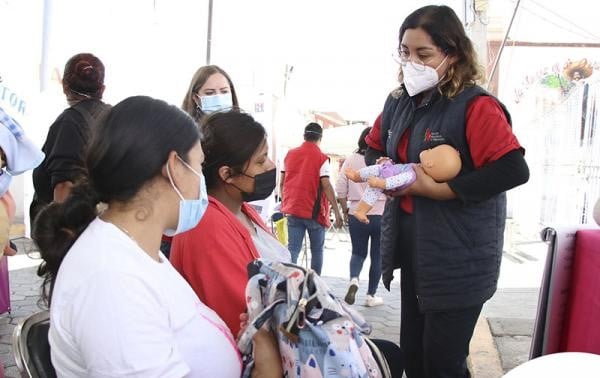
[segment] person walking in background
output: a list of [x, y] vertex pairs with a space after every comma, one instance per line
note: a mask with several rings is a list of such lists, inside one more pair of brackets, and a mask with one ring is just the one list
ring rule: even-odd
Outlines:
[[334, 190], [329, 179], [330, 175], [330, 169], [329, 158], [320, 150], [319, 146], [323, 132], [322, 127], [316, 123], [309, 123], [304, 130], [304, 143], [298, 147], [289, 151], [284, 160], [284, 167], [281, 172], [280, 191], [282, 198], [281, 211], [288, 216], [288, 247], [292, 258], [292, 262], [296, 264], [302, 245], [307, 230], [311, 248], [311, 268], [320, 276], [323, 263], [323, 253], [326, 229], [330, 226], [329, 213], [330, 215], [329, 204], [333, 208], [336, 228], [342, 227], [343, 219], [336, 201]]
[[477, 85], [482, 76], [472, 43], [465, 33], [462, 23], [451, 8], [444, 6], [425, 6], [413, 12], [404, 19], [399, 31], [400, 86], [389, 95], [383, 109], [380, 127], [375, 125], [366, 140], [369, 146], [365, 155], [366, 164], [371, 165], [385, 155], [397, 163], [417, 163], [421, 151], [443, 144], [449, 144], [460, 152], [463, 167], [457, 177], [446, 182], [437, 183], [415, 164], [416, 181], [404, 190], [387, 193], [395, 199], [387, 201], [382, 220], [382, 259], [383, 283], [389, 289], [395, 267], [401, 269], [401, 329], [400, 342], [408, 378], [469, 377], [466, 360], [473, 331], [483, 305], [496, 291], [502, 255], [506, 213], [506, 191], [528, 181], [529, 173], [524, 157], [524, 151], [511, 129], [509, 113], [499, 101]]
[[41, 208], [52, 202], [63, 202], [69, 194], [74, 184], [85, 176], [83, 152], [95, 124], [100, 120], [110, 107], [103, 102], [105, 68], [101, 60], [92, 54], [88, 53], [81, 53], [75, 55], [68, 60], [64, 69], [62, 85], [69, 107], [62, 112], [50, 127], [42, 150], [46, 155], [44, 160], [33, 172], [33, 182], [35, 193], [30, 209], [30, 217], [32, 224]]
[[204, 116], [213, 112], [226, 110], [239, 107], [236, 91], [233, 83], [228, 74], [221, 68], [215, 65], [207, 65], [199, 68], [195, 73], [192, 78], [182, 104], [182, 109], [186, 112], [199, 124]]
[[[365, 305], [371, 307], [383, 304], [383, 298], [375, 296], [381, 275], [380, 241], [381, 223], [381, 218], [384, 208], [386, 197], [382, 194], [367, 214], [368, 224], [362, 223], [352, 215], [362, 197], [367, 183], [356, 183], [348, 179], [343, 173], [348, 168], [356, 170], [366, 167], [364, 157], [367, 147], [365, 139], [372, 127], [367, 127], [362, 132], [358, 140], [358, 149], [352, 154], [346, 157], [341, 169], [336, 185], [337, 196], [348, 224], [352, 247], [352, 253], [350, 261], [350, 283], [344, 300], [350, 304], [355, 304], [355, 296], [359, 287], [359, 277], [369, 249], [369, 239], [370, 241], [370, 264], [367, 294]], [[381, 120], [378, 116], [376, 123]]]

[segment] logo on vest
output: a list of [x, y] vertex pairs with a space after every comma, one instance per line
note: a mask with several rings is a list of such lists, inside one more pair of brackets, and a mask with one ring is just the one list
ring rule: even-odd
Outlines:
[[446, 138], [439, 133], [438, 131], [430, 131], [432, 130], [428, 128], [425, 130], [423, 142], [445, 142]]

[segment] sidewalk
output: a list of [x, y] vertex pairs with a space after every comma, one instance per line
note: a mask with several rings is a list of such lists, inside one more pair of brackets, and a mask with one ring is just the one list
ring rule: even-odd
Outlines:
[[[476, 378], [495, 378], [528, 359], [529, 346], [537, 302], [537, 288], [507, 288], [501, 287], [493, 298], [485, 305], [471, 344], [471, 366]], [[40, 310], [38, 306], [41, 280], [36, 276], [36, 268], [40, 261], [27, 256], [25, 252], [32, 249], [30, 240], [21, 238], [16, 240], [19, 248], [19, 254], [10, 258], [9, 262], [12, 308], [11, 314], [0, 315], [0, 358], [6, 367], [5, 376], [12, 378], [19, 377], [11, 350], [11, 338], [13, 329], [20, 319]], [[398, 343], [400, 330], [400, 305], [399, 278], [397, 273], [392, 285], [392, 289], [390, 293], [381, 286], [376, 294], [384, 298], [384, 305], [371, 308], [364, 306], [369, 262], [366, 260], [361, 277], [361, 286], [358, 292], [355, 306], [373, 326], [372, 337], [385, 339]], [[347, 233], [329, 234], [326, 241], [324, 275], [328, 284], [337, 296], [343, 297], [346, 293], [350, 245]], [[515, 264], [509, 255], [502, 262], [509, 272], [516, 270], [511, 264]]]

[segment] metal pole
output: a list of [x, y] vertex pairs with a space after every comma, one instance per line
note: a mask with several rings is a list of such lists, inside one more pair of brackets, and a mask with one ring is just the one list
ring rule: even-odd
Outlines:
[[207, 38], [206, 59], [206, 65], [210, 65], [211, 56], [212, 24], [213, 4], [213, 0], [209, 0], [208, 5], [208, 25]]
[[505, 45], [507, 40], [515, 18], [521, 0], [517, 0], [510, 22], [501, 45], [499, 51], [497, 55], [487, 83], [486, 89], [489, 90], [491, 84], [494, 76]]
[[48, 54], [50, 42], [51, 21], [52, 9], [52, 0], [44, 0], [43, 16], [42, 35], [42, 42], [39, 78], [40, 76], [40, 92], [44, 92], [47, 88], [49, 81], [49, 69]]

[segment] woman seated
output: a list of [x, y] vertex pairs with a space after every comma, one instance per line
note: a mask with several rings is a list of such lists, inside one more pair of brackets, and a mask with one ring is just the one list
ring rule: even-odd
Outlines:
[[224, 320], [234, 335], [240, 330], [239, 314], [246, 310], [245, 289], [248, 276], [246, 268], [248, 263], [259, 257], [290, 262], [290, 252], [274, 237], [256, 212], [247, 202], [268, 198], [276, 186], [276, 172], [275, 165], [268, 155], [268, 143], [265, 129], [249, 115], [235, 111], [215, 113], [206, 118], [201, 126], [205, 158], [203, 169], [209, 196], [209, 204], [205, 215], [196, 228], [173, 238], [170, 260], [173, 265], [190, 284], [198, 296]]
[[[44, 292], [50, 306], [50, 323], [49, 338], [52, 362], [59, 377], [240, 377], [242, 361], [233, 336], [223, 321], [197, 297], [190, 287], [159, 251], [162, 233], [181, 233], [197, 225], [207, 206], [206, 190], [201, 168], [204, 157], [196, 125], [190, 117], [175, 107], [148, 97], [130, 97], [112, 108], [106, 121], [98, 127], [87, 151], [86, 164], [90, 181], [78, 184], [63, 203], [54, 202], [43, 209], [37, 217], [33, 235], [44, 260], [38, 271], [44, 278]], [[253, 374], [281, 377], [280, 359], [271, 335], [263, 330], [260, 337], [254, 339], [258, 359]], [[98, 216], [96, 208], [100, 202], [107, 204], [107, 209]]]

